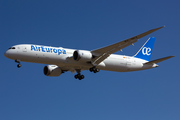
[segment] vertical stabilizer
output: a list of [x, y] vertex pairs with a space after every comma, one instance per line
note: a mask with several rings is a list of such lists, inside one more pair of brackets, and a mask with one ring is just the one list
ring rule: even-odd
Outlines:
[[140, 49], [134, 56], [135, 57], [140, 58], [145, 60], [150, 61], [150, 59], [151, 57], [154, 44], [156, 38], [154, 37], [150, 37]]

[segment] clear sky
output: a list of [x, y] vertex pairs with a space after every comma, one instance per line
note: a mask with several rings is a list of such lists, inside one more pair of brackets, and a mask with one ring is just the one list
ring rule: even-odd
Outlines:
[[[180, 67], [179, 62], [180, 42], [179, 37], [180, 33], [180, 6], [180, 0], [86, 0], [30, 0], [0, 0], [0, 45], [1, 49], [0, 92], [0, 120], [180, 120]], [[131, 56], [135, 54], [138, 50], [149, 37], [156, 37], [156, 40], [151, 59], [152, 60], [171, 55], [177, 56], [161, 63], [158, 68], [142, 71], [123, 73], [117, 72], [101, 71], [96, 74], [86, 71], [81, 72], [85, 75], [85, 79], [81, 81], [74, 79], [74, 74], [68, 72], [58, 77], [48, 77], [43, 74], [43, 70], [44, 64], [27, 63], [23, 62], [20, 69], [16, 67], [17, 63], [5, 57], [4, 52], [10, 47], [17, 44], [30, 43], [43, 45], [58, 46], [69, 48], [91, 50], [108, 45], [129, 38], [146, 31], [163, 25], [167, 26], [139, 40], [134, 46], [130, 46], [117, 53]]]

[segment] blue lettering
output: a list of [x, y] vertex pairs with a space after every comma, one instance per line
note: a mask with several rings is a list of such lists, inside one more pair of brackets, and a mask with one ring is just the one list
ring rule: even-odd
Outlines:
[[50, 52], [52, 53], [52, 48], [50, 48]]
[[36, 51], [49, 52], [53, 53], [51, 52], [56, 53], [59, 55], [62, 54], [66, 54], [66, 50], [62, 49], [60, 49], [45, 47], [41, 46], [31, 45], [31, 51], [34, 51], [32, 50]]
[[35, 51], [38, 51], [37, 46], [35, 46]]
[[31, 46], [31, 51], [34, 50], [35, 50], [35, 48], [32, 44]]
[[40, 51], [40, 48], [42, 47], [38, 47], [38, 51]]
[[46, 48], [46, 52], [50, 52], [50, 48]]
[[45, 52], [44, 48], [45, 47], [41, 46], [42, 52]]
[[56, 53], [57, 53], [57, 49], [53, 49], [53, 52]]
[[63, 54], [66, 54], [66, 50], [63, 49], [62, 52], [63, 50]]
[[62, 52], [62, 50], [60, 49], [58, 49], [58, 54], [59, 56]]

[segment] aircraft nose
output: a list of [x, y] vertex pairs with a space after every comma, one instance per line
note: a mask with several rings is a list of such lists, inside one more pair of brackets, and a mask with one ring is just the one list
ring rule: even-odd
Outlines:
[[8, 49], [4, 54], [5, 57], [10, 58], [11, 54], [10, 56], [10, 51]]
[[7, 50], [4, 54], [5, 57], [8, 57], [8, 52]]

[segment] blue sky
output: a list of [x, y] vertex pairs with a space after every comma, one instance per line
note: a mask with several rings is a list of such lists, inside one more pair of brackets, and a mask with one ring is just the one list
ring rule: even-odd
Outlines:
[[[0, 45], [1, 49], [0, 96], [0, 119], [3, 120], [57, 120], [61, 119], [66, 120], [118, 120], [180, 120], [180, 100], [179, 53], [180, 51], [179, 46], [180, 42], [179, 38], [180, 24], [179, 25], [180, 18], [179, 13], [180, 9], [178, 0], [153, 0], [149, 1], [143, 0], [105, 0], [86, 0], [68, 0], [64, 1], [56, 0], [47, 1], [33, 0], [0, 0]], [[163, 25], [167, 26], [139, 40], [134, 46], [130, 46], [124, 49], [123, 52], [117, 52], [117, 54], [134, 55], [143, 44], [149, 37], [156, 37], [156, 40], [151, 59], [152, 60], [171, 55], [177, 56], [161, 63], [158, 68], [142, 71], [123, 73], [117, 72], [101, 71], [96, 74], [85, 71], [81, 73], [85, 75], [85, 79], [81, 81], [74, 79], [74, 74], [68, 72], [58, 77], [48, 77], [43, 74], [43, 70], [44, 64], [26, 63], [22, 61], [22, 66], [19, 70], [14, 61], [4, 57], [4, 52], [10, 47], [17, 44], [27, 43], [55, 46], [61, 46], [67, 48], [81, 49], [90, 50], [105, 46], [128, 38], [146, 31]]]

